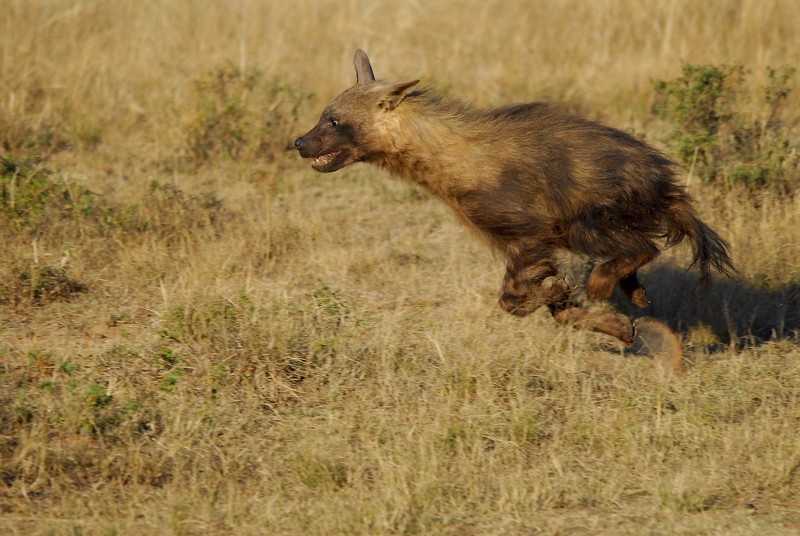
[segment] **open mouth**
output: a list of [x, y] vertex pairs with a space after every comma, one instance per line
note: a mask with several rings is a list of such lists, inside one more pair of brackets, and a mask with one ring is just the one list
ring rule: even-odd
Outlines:
[[350, 153], [345, 147], [337, 150], [312, 158], [312, 167], [315, 171], [326, 173], [335, 171], [347, 165], [348, 166]]
[[324, 167], [328, 165], [336, 159], [342, 152], [342, 150], [332, 152], [314, 158], [312, 164], [315, 167]]

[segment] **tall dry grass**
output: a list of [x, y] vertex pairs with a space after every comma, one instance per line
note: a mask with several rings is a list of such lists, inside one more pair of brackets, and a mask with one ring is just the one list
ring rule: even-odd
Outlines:
[[[494, 305], [504, 266], [424, 193], [366, 166], [323, 177], [310, 172], [284, 145], [311, 125], [326, 101], [353, 82], [351, 56], [357, 46], [370, 52], [378, 77], [423, 77], [426, 84], [483, 105], [548, 97], [660, 143], [668, 126], [651, 113], [652, 80], [677, 77], [682, 63], [737, 63], [751, 69], [749, 113], [762, 114], [756, 94], [767, 66], [798, 65], [798, 9], [794, 2], [437, 2], [26, 2], [5, 0], [0, 33], [0, 155], [21, 167], [5, 168], [0, 271], [0, 527], [9, 534], [432, 534], [792, 534], [800, 522], [800, 346], [799, 200], [706, 186], [695, 176], [688, 182], [703, 217], [729, 240], [740, 275], [697, 294], [684, 247], [670, 251], [642, 277], [654, 302], [649, 312], [673, 326], [684, 342], [689, 371], [681, 378], [663, 377], [649, 360], [631, 356], [600, 335], [558, 329], [545, 312], [518, 321]], [[788, 128], [797, 121], [795, 92], [783, 118]], [[585, 259], [567, 257], [566, 266], [584, 276]], [[232, 155], [214, 139], [244, 140]]]

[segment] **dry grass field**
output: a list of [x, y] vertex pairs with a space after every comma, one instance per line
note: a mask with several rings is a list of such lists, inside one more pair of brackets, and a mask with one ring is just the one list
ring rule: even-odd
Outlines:
[[[560, 534], [800, 534], [800, 223], [797, 78], [786, 77], [783, 96], [767, 68], [800, 67], [800, 4], [791, 0], [637, 1], [538, 0], [407, 2], [372, 0], [266, 1], [0, 0], [0, 441], [0, 533], [17, 535], [172, 534]], [[668, 251], [641, 276], [654, 303], [646, 313], [670, 325], [683, 340], [686, 373], [667, 375], [651, 360], [623, 352], [609, 337], [557, 327], [545, 311], [518, 320], [495, 306], [504, 266], [429, 195], [370, 167], [357, 165], [332, 175], [317, 175], [290, 149], [291, 139], [312, 127], [326, 102], [354, 82], [351, 54], [359, 47], [368, 51], [378, 77], [422, 78], [423, 84], [481, 106], [547, 99], [637, 134], [679, 159], [675, 117], [655, 112], [654, 80], [677, 80], [685, 65], [740, 65], [745, 71], [735, 88], [738, 125], [714, 137], [706, 154], [690, 144], [685, 179], [703, 218], [730, 241], [738, 275], [697, 292], [685, 247]], [[586, 276], [587, 259], [564, 257], [578, 280]], [[766, 181], [782, 180], [781, 189], [739, 180], [761, 172]]]

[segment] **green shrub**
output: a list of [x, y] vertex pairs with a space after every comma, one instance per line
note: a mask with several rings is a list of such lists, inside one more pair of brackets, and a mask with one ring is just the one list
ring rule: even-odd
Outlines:
[[750, 73], [741, 66], [684, 65], [682, 76], [670, 81], [654, 81], [656, 96], [654, 110], [659, 116], [672, 122], [675, 126], [666, 140], [681, 162], [706, 181], [730, 186], [742, 185], [752, 190], [772, 189], [782, 192], [792, 192], [797, 189], [800, 164], [798, 145], [789, 129], [781, 119], [781, 111], [791, 92], [796, 71], [792, 68], [767, 69], [768, 82], [756, 106], [764, 110], [760, 115], [747, 111], [748, 103], [742, 90]]
[[71, 188], [65, 183], [54, 181], [52, 172], [42, 166], [30, 166], [0, 158], [0, 210], [15, 230], [36, 228], [41, 225], [46, 208], [53, 207], [62, 212], [70, 213], [80, 206], [85, 206], [88, 191], [79, 187]]
[[119, 238], [127, 234], [150, 233], [170, 241], [183, 229], [209, 229], [213, 232], [220, 231], [230, 215], [215, 196], [208, 192], [197, 195], [187, 194], [174, 185], [151, 180], [139, 204], [113, 203], [40, 164], [13, 162], [0, 157], [0, 230], [5, 228], [27, 241], [44, 233], [58, 233], [62, 236], [113, 236]]
[[101, 234], [122, 229], [140, 229], [144, 223], [137, 219], [133, 206], [112, 206], [83, 186], [69, 181], [63, 176], [42, 165], [28, 162], [14, 162], [0, 157], [0, 229], [6, 227], [17, 233], [38, 236], [44, 229], [71, 228], [76, 231], [85, 230], [85, 224], [92, 224]]
[[311, 96], [285, 84], [271, 85], [266, 82], [261, 71], [255, 68], [244, 71], [228, 63], [222, 67], [213, 70], [195, 82], [195, 113], [187, 128], [187, 152], [194, 163], [202, 163], [212, 160], [246, 160], [259, 157], [271, 160], [292, 147], [288, 144], [294, 134], [300, 106]]

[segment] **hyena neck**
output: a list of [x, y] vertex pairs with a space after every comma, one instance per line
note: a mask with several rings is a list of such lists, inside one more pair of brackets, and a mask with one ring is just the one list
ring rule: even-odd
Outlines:
[[409, 179], [423, 186], [433, 194], [447, 201], [457, 198], [464, 191], [464, 175], [473, 163], [477, 165], [482, 158], [480, 147], [468, 141], [468, 133], [471, 129], [465, 112], [466, 106], [457, 102], [445, 102], [430, 99], [423, 95], [408, 98], [389, 115], [378, 124], [380, 149], [372, 162], [397, 175]]

